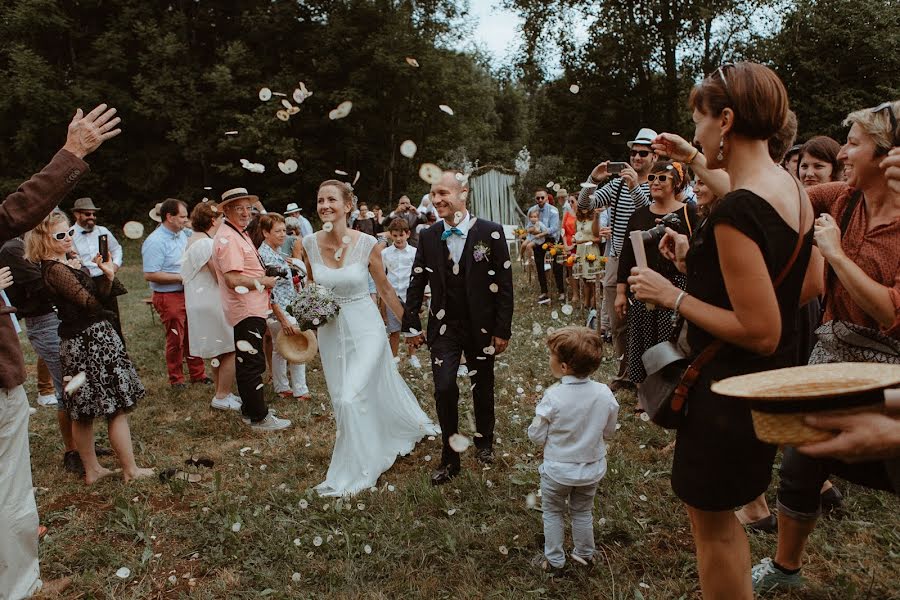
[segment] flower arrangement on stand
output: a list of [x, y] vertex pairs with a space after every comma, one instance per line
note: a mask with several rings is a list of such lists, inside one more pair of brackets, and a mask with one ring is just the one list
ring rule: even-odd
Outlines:
[[563, 264], [566, 259], [566, 249], [565, 245], [561, 243], [558, 243], [553, 245], [550, 251], [550, 254], [555, 257], [556, 262], [559, 264]]

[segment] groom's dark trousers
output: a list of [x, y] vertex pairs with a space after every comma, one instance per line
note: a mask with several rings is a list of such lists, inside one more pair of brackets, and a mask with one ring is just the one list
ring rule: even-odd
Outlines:
[[436, 409], [443, 439], [442, 465], [460, 466], [460, 455], [450, 447], [448, 441], [451, 435], [458, 433], [458, 406], [460, 392], [457, 377], [461, 354], [465, 354], [470, 377], [459, 379], [465, 385], [473, 385], [474, 415], [476, 430], [480, 436], [474, 438], [474, 445], [480, 449], [492, 449], [495, 419], [494, 412], [494, 356], [485, 356], [471, 334], [470, 323], [456, 320], [446, 320], [446, 334], [437, 337], [431, 345], [433, 380], [435, 387]]

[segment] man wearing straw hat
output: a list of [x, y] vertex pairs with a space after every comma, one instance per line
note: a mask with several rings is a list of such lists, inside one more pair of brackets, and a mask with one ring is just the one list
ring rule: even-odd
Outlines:
[[289, 203], [284, 212], [284, 217], [292, 217], [297, 219], [300, 225], [300, 237], [302, 238], [312, 234], [314, 232], [311, 223], [301, 214], [303, 209], [299, 207], [297, 203]]
[[243, 421], [255, 430], [269, 432], [287, 429], [292, 421], [278, 418], [268, 410], [263, 391], [263, 376], [266, 370], [266, 363], [263, 339], [267, 330], [266, 319], [270, 310], [270, 291], [275, 285], [278, 279], [265, 275], [265, 267], [256, 247], [245, 230], [253, 217], [251, 207], [258, 202], [258, 196], [250, 195], [245, 188], [234, 188], [223, 193], [218, 208], [226, 215], [214, 238], [212, 263], [220, 283], [219, 290], [227, 323], [234, 328], [234, 337], [237, 353], [236, 380], [242, 403]]
[[152, 291], [152, 303], [166, 330], [166, 361], [169, 384], [176, 391], [186, 386], [182, 364], [186, 361], [191, 383], [212, 383], [205, 373], [205, 365], [201, 358], [189, 356], [188, 326], [183, 283], [180, 272], [182, 256], [187, 245], [188, 234], [186, 230], [188, 222], [187, 205], [179, 199], [168, 198], [156, 207], [150, 216], [161, 223], [145, 240], [142, 246], [142, 256], [144, 276]]

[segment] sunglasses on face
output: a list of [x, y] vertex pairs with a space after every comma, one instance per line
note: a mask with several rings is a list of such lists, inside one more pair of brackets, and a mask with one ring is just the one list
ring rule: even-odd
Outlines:
[[631, 157], [640, 156], [641, 158], [645, 158], [651, 154], [652, 153], [648, 150], [633, 150], [629, 153]]
[[653, 182], [658, 180], [661, 184], [667, 182], [670, 176], [665, 174], [648, 174], [648, 182]]
[[546, 196], [535, 196], [535, 200], [542, 200], [546, 199]]
[[75, 230], [72, 228], [65, 232], [60, 232], [53, 235], [53, 236], [57, 241], [61, 241], [68, 237], [70, 238], [73, 237]]
[[883, 103], [878, 106], [871, 109], [871, 112], [876, 114], [883, 111], [887, 111], [890, 123], [892, 138], [893, 136], [893, 145], [896, 146], [900, 145], [900, 139], [897, 132], [898, 126], [898, 120], [896, 115], [893, 110], [893, 103], [889, 101]]
[[88, 217], [92, 217], [95, 216], [95, 212], [93, 211], [79, 211], [81, 215]]

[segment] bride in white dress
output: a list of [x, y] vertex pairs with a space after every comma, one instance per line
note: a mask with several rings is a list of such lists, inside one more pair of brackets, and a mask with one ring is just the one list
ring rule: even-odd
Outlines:
[[314, 282], [333, 291], [342, 307], [337, 316], [318, 329], [319, 351], [336, 421], [335, 444], [326, 480], [315, 488], [322, 497], [351, 495], [374, 486], [379, 476], [393, 465], [397, 456], [410, 453], [417, 442], [427, 435], [438, 435], [440, 430], [424, 412], [397, 370], [379, 310], [369, 295], [368, 276], [372, 275], [380, 295], [390, 310], [402, 319], [402, 305], [386, 278], [376, 238], [347, 228], [347, 218], [353, 207], [352, 192], [345, 183], [330, 179], [320, 186], [317, 199], [317, 211], [323, 222], [323, 231], [303, 238], [308, 272]]

